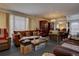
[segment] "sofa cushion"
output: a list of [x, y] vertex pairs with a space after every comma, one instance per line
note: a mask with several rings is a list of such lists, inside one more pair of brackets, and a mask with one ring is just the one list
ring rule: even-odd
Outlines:
[[8, 40], [0, 40], [0, 44], [3, 44], [8, 42]]
[[4, 36], [4, 30], [0, 29], [0, 38], [3, 38]]

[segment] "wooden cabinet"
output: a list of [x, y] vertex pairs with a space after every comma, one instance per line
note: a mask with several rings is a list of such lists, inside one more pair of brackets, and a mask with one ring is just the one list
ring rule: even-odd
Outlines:
[[40, 35], [43, 36], [48, 36], [49, 31], [50, 27], [50, 25], [48, 21], [44, 20], [42, 21], [40, 21], [39, 25], [40, 23], [40, 31], [41, 31]]

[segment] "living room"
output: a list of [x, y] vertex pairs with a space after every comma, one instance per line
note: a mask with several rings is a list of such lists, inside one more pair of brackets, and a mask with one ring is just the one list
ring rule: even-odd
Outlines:
[[[78, 42], [79, 32], [79, 10], [78, 12], [79, 8], [78, 9], [79, 5], [78, 3], [74, 3], [70, 4], [70, 3], [65, 4], [57, 3], [53, 4], [55, 3], [45, 3], [47, 4], [41, 3], [35, 3], [37, 4], [29, 3], [30, 4], [26, 3], [0, 3], [0, 48], [1, 46], [0, 51], [0, 56], [78, 56], [79, 54], [79, 49], [78, 45], [79, 46]], [[75, 48], [77, 49], [74, 49]]]

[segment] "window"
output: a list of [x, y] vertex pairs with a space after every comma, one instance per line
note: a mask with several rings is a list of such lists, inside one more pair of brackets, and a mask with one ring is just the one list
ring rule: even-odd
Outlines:
[[71, 22], [70, 27], [70, 33], [73, 35], [77, 35], [79, 32], [79, 22]]
[[17, 31], [22, 31], [26, 29], [26, 21], [25, 17], [15, 16], [14, 17], [14, 30]]

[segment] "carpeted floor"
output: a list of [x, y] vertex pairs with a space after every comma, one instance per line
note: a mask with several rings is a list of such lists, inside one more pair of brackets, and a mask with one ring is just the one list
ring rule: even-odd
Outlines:
[[24, 55], [21, 54], [19, 50], [20, 49], [14, 46], [15, 45], [11, 46], [12, 47], [8, 50], [7, 50], [0, 52], [0, 56], [40, 56], [45, 52], [51, 52], [56, 45], [57, 45], [56, 41], [50, 41], [49, 39], [47, 46], [46, 47], [42, 49], [37, 51], [33, 51], [28, 54]]

